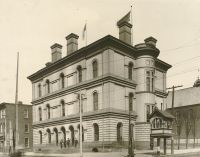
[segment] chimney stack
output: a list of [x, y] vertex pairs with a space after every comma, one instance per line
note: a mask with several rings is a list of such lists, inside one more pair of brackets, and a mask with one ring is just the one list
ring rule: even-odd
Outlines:
[[132, 24], [129, 23], [125, 21], [121, 22], [118, 22], [117, 25], [119, 29], [119, 39], [124, 42], [131, 45], [131, 32]]
[[54, 62], [62, 58], [62, 45], [56, 43], [51, 46], [52, 56], [52, 62]]
[[78, 40], [79, 36], [73, 33], [69, 34], [66, 38], [67, 42], [67, 55], [68, 55], [76, 51], [77, 49], [78, 51]]
[[152, 47], [156, 47], [156, 44], [157, 40], [156, 39], [152, 37], [149, 37], [144, 40], [146, 42], [144, 43]]

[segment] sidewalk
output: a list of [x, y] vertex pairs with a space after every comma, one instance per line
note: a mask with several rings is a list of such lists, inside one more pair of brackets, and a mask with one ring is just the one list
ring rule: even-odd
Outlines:
[[[98, 152], [96, 153], [92, 152], [88, 152], [84, 153], [84, 157], [123, 157], [127, 156], [127, 149], [125, 149], [120, 152]], [[35, 156], [42, 157], [80, 157], [80, 155], [79, 153], [69, 154], [58, 154], [42, 153], [26, 152], [24, 155], [32, 157], [32, 156], [37, 157]], [[198, 152], [200, 156], [200, 148], [196, 148], [192, 149], [188, 149], [174, 150], [174, 154], [176, 155], [183, 154], [193, 153], [198, 154]], [[136, 150], [135, 153], [136, 155], [134, 156], [139, 157], [152, 157], [154, 153], [154, 151], [152, 150]], [[165, 156], [171, 156], [171, 150], [167, 150], [167, 155]], [[0, 152], [0, 156], [2, 157], [7, 156], [6, 154]], [[162, 150], [161, 151], [162, 153]]]

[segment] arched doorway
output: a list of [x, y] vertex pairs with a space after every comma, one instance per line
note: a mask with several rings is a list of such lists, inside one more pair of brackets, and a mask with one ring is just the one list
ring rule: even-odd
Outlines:
[[[82, 125], [82, 141], [84, 141], [84, 129]], [[80, 140], [80, 124], [78, 124], [79, 136], [79, 142]]]
[[56, 145], [58, 145], [58, 132], [57, 128], [54, 128], [54, 132], [55, 140]]
[[64, 127], [61, 127], [61, 131], [63, 135], [63, 140], [66, 141], [66, 131]]
[[120, 121], [117, 125], [117, 142], [120, 143], [122, 142], [122, 130], [123, 126], [121, 122]]
[[71, 140], [73, 146], [74, 144], [74, 127], [71, 125], [69, 128], [69, 129], [71, 133]]
[[47, 140], [50, 145], [51, 142], [51, 133], [50, 129], [47, 129], [47, 137], [48, 139]]

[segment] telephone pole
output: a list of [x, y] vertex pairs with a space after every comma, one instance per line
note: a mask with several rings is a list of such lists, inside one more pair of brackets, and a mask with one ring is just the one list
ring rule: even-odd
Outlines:
[[[166, 89], [172, 89], [172, 114], [174, 117], [174, 99], [175, 89], [178, 88], [183, 87], [183, 85], [176, 86], [173, 85], [173, 86]], [[174, 154], [174, 141], [173, 136], [172, 134], [171, 147], [171, 154]]]
[[183, 87], [183, 85], [176, 86], [172, 85], [174, 86], [167, 88], [168, 89], [172, 89], [172, 112], [174, 109], [174, 93], [176, 88]]
[[79, 93], [77, 95], [79, 103], [79, 107], [80, 121], [80, 130], [79, 135], [80, 139], [79, 143], [80, 141], [80, 157], [83, 157], [83, 152], [82, 148], [83, 150], [82, 141], [82, 131], [83, 133], [82, 126], [82, 98], [83, 94]]

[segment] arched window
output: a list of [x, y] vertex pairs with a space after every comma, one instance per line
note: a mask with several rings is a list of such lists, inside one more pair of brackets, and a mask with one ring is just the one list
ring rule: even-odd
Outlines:
[[94, 141], [99, 141], [99, 128], [98, 124], [94, 123], [93, 125], [94, 129]]
[[66, 139], [66, 129], [63, 127], [61, 127], [61, 130], [63, 137], [64, 142]]
[[49, 145], [51, 142], [51, 133], [50, 129], [47, 129], [47, 133], [48, 141]]
[[133, 111], [133, 93], [129, 93], [129, 111]]
[[64, 88], [65, 86], [65, 78], [63, 77], [65, 77], [63, 73], [61, 73], [60, 76], [61, 88]]
[[50, 81], [48, 80], [46, 80], [46, 91], [48, 95], [50, 92]]
[[42, 144], [42, 131], [39, 131], [39, 134], [40, 144]]
[[75, 131], [73, 126], [71, 125], [70, 124], [69, 128], [71, 136], [71, 139], [70, 140], [72, 145], [74, 145], [75, 139]]
[[51, 105], [47, 104], [47, 119], [50, 119], [50, 106]]
[[132, 79], [133, 75], [133, 63], [131, 61], [128, 65], [128, 79], [132, 80], [133, 78]]
[[98, 67], [96, 59], [95, 62], [94, 60], [92, 64], [93, 72], [93, 78], [96, 78], [98, 75]]
[[65, 116], [65, 103], [63, 99], [61, 102], [62, 114], [62, 116]]
[[77, 67], [78, 77], [78, 81], [79, 83], [82, 82], [82, 67], [80, 66]]
[[58, 145], [58, 132], [57, 128], [55, 128], [53, 129], [55, 138], [54, 137], [56, 145]]
[[93, 105], [94, 111], [98, 110], [98, 93], [95, 91], [93, 94]]
[[123, 126], [121, 122], [120, 121], [117, 125], [117, 142], [121, 143], [122, 141], [122, 130]]
[[41, 88], [41, 84], [38, 84], [38, 96], [41, 97], [42, 95]]
[[42, 110], [40, 106], [38, 109], [39, 119], [39, 121], [42, 121]]

